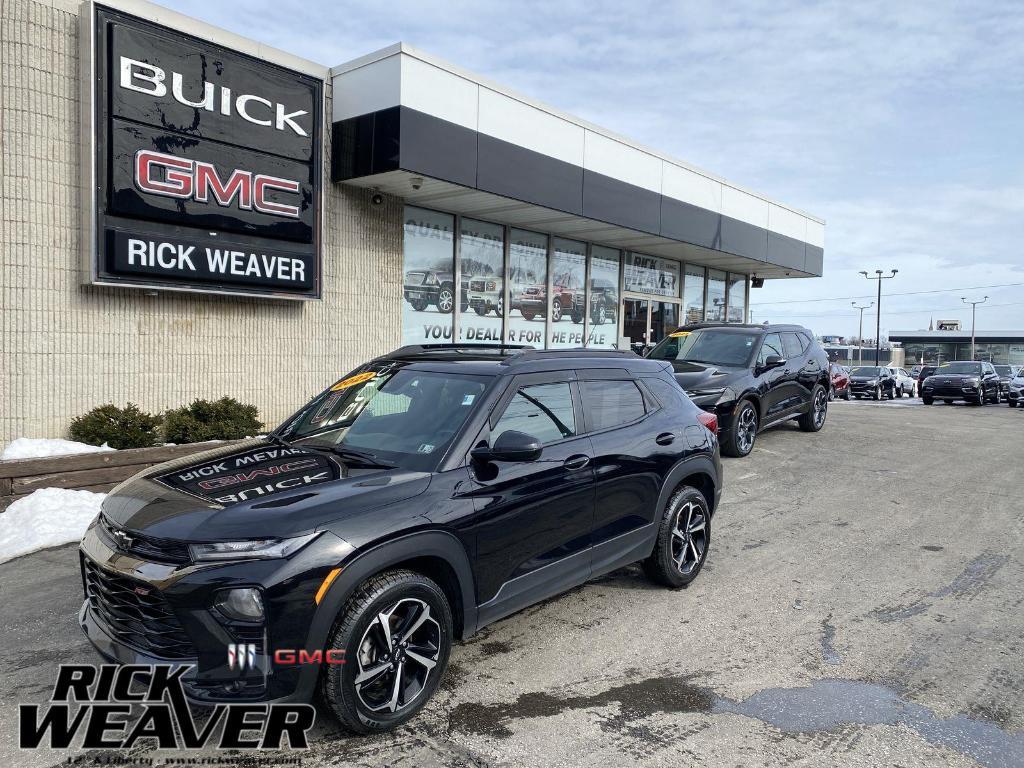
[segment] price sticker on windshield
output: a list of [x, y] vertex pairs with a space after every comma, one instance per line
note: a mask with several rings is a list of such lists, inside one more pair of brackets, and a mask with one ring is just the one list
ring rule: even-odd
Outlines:
[[679, 338], [689, 336], [691, 332], [687, 331], [677, 331], [668, 335], [672, 338]]
[[352, 376], [337, 383], [330, 390], [334, 392], [343, 390], [370, 380], [377, 376], [377, 371], [368, 371], [363, 373]]

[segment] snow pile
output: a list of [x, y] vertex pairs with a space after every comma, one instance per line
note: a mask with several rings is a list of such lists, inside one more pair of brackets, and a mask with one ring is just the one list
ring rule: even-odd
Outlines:
[[78, 541], [82, 538], [87, 527], [100, 511], [100, 506], [106, 494], [87, 491], [52, 488], [42, 488], [16, 501], [0, 514], [0, 562], [41, 549]]
[[100, 447], [62, 439], [46, 439], [18, 438], [7, 445], [0, 456], [0, 460], [13, 460], [109, 451], [115, 450], [105, 443]]

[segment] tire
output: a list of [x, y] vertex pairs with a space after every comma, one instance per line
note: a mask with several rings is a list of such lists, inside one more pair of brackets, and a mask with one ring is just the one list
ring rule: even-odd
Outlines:
[[830, 402], [834, 400], [835, 398], [835, 388], [834, 386], [830, 386], [828, 393], [828, 401]]
[[424, 299], [417, 299], [408, 301], [415, 311], [424, 311], [428, 305], [428, 301]]
[[[344, 606], [332, 631], [328, 647], [345, 650], [346, 664], [328, 666], [321, 680], [321, 695], [324, 702], [345, 728], [355, 733], [364, 734], [391, 729], [413, 717], [434, 694], [447, 666], [453, 637], [452, 614], [444, 593], [436, 583], [422, 575], [408, 570], [396, 569], [374, 576], [361, 585]], [[393, 666], [379, 661], [388, 638], [383, 629], [382, 617], [386, 617], [393, 647], [401, 660], [397, 669], [402, 676], [399, 685], [406, 685], [395, 700], [389, 693], [394, 687], [390, 682], [396, 675]], [[401, 637], [402, 626], [417, 620], [424, 607], [428, 616], [416, 629], [408, 646], [418, 651], [411, 657], [405, 646], [395, 644]], [[358, 674], [377, 669], [381, 673], [362, 683], [358, 691], [355, 683]], [[402, 700], [418, 679], [419, 687], [403, 705]]]
[[817, 384], [812, 391], [810, 407], [809, 411], [805, 414], [799, 417], [798, 422], [800, 429], [805, 432], [815, 432], [820, 431], [824, 424], [827, 416], [827, 401], [824, 388], [821, 384]]
[[934, 402], [933, 398], [924, 396], [922, 396], [922, 400], [924, 405], [932, 405]]
[[882, 390], [880, 386], [876, 386], [872, 395], [872, 399], [879, 402], [882, 398]]
[[[450, 285], [443, 285], [439, 292], [436, 304], [439, 311], [445, 314], [451, 314], [454, 308], [454, 296], [453, 291]], [[462, 311], [465, 311], [466, 307], [462, 307]]]
[[478, 304], [472, 307], [478, 316], [482, 317], [486, 316], [489, 310], [486, 305], [482, 304]]
[[851, 396], [850, 392], [848, 387], [844, 392], [843, 399], [850, 402]]
[[580, 311], [573, 310], [571, 314], [571, 319], [574, 324], [579, 324], [583, 322], [584, 314]]
[[495, 314], [500, 318], [503, 318], [504, 313], [503, 312], [503, 298], [499, 298], [498, 302], [494, 309]]
[[759, 419], [756, 408], [753, 402], [749, 400], [742, 400], [739, 405], [734, 417], [732, 427], [728, 435], [721, 443], [721, 453], [727, 456], [738, 458], [745, 457], [752, 451], [756, 438]]
[[535, 317], [535, 313], [526, 311], [522, 311], [521, 313], [524, 319], [528, 321], [532, 321]]
[[559, 298], [553, 298], [551, 306], [551, 322], [559, 322], [562, 317], [562, 310], [561, 303]]
[[671, 496], [663, 514], [653, 552], [643, 563], [646, 574], [655, 582], [671, 588], [685, 587], [695, 579], [705, 563], [709, 549], [711, 532], [711, 518], [708, 502], [700, 491], [688, 486], [681, 486]]
[[599, 305], [592, 313], [592, 317], [591, 320], [594, 325], [603, 325], [607, 317], [607, 313], [606, 309], [603, 305]]

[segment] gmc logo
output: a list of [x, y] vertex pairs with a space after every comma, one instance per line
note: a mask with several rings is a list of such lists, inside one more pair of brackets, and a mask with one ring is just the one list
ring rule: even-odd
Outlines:
[[145, 193], [180, 199], [193, 199], [204, 204], [212, 200], [222, 207], [229, 207], [236, 203], [240, 209], [257, 211], [270, 215], [295, 218], [300, 216], [300, 206], [287, 204], [271, 198], [271, 194], [299, 194], [300, 182], [239, 169], [234, 170], [226, 181], [222, 180], [213, 164], [148, 150], [137, 150], [134, 160], [134, 182], [138, 189]]
[[316, 459], [303, 459], [297, 461], [255, 469], [251, 471], [201, 481], [197, 484], [204, 490], [211, 490], [249, 482], [261, 477], [274, 477], [284, 473], [314, 468], [318, 465]]

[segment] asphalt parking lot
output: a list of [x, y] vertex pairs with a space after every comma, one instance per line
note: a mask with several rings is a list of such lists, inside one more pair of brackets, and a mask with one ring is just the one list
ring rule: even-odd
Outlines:
[[[620, 571], [491, 626], [454, 651], [444, 687], [418, 718], [392, 734], [368, 738], [341, 737], [324, 716], [303, 765], [752, 765], [1024, 765], [1024, 411], [1006, 407], [930, 406], [908, 399], [890, 402], [834, 402], [822, 433], [807, 436], [791, 424], [761, 435], [750, 458], [725, 461], [727, 487], [714, 524], [711, 559], [690, 589], [672, 593], [647, 582], [636, 567]], [[95, 660], [75, 622], [81, 591], [73, 545], [0, 564], [0, 721], [4, 722], [0, 765], [59, 764], [65, 753], [19, 752], [16, 747], [16, 703], [46, 700], [59, 662]]]

